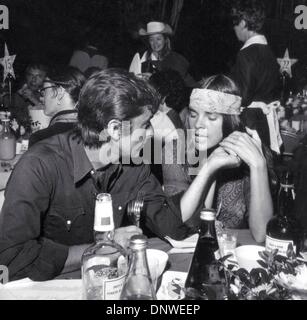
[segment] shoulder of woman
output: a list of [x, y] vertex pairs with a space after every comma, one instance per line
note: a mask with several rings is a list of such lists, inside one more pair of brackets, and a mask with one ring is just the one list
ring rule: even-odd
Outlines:
[[177, 52], [173, 51], [172, 52], [171, 50], [170, 55], [179, 60], [180, 60], [184, 61], [188, 63], [188, 60], [181, 54]]

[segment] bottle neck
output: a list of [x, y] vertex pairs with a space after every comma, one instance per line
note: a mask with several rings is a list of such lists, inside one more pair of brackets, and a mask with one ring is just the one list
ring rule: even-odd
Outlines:
[[95, 210], [94, 229], [94, 235], [97, 242], [97, 240], [106, 241], [112, 241], [114, 236], [114, 231], [115, 227], [114, 224], [113, 213], [112, 202], [110, 201], [98, 201], [96, 200]]
[[131, 258], [131, 267], [130, 272], [131, 274], [135, 274], [140, 273], [144, 275], [149, 275], [149, 271], [146, 254], [146, 247], [142, 249], [132, 249]]
[[114, 239], [114, 230], [104, 232], [96, 231], [94, 228], [94, 238], [96, 243], [103, 242], [112, 242]]
[[216, 239], [215, 221], [215, 219], [211, 219], [213, 220], [202, 220], [200, 228], [200, 234], [202, 237], [206, 237]]
[[293, 215], [294, 206], [295, 198], [294, 185], [292, 184], [281, 184], [280, 187], [277, 206], [278, 210], [278, 215], [284, 217], [292, 217]]

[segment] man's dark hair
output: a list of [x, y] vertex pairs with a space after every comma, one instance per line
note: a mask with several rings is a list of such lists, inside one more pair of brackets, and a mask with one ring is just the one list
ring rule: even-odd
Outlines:
[[187, 92], [183, 79], [177, 71], [170, 69], [166, 69], [164, 70], [155, 72], [150, 78], [149, 82], [154, 86], [157, 91], [158, 91], [162, 98], [165, 98], [166, 105], [179, 113], [183, 108], [187, 106], [189, 102], [189, 98]]
[[40, 62], [32, 62], [26, 67], [25, 74], [26, 74], [32, 69], [37, 69], [42, 71], [46, 73], [47, 75], [49, 71], [49, 70], [47, 66], [44, 64]]
[[121, 121], [128, 121], [144, 113], [148, 109], [154, 114], [157, 110], [159, 106], [159, 100], [158, 95], [154, 88], [145, 81], [139, 78], [125, 70], [112, 68], [101, 71], [91, 76], [85, 84], [80, 94], [78, 109], [78, 118], [79, 122], [77, 130], [77, 134], [81, 139], [85, 146], [92, 148], [98, 148], [104, 143], [99, 138], [102, 131], [107, 128], [108, 123], [113, 119]]
[[258, 32], [262, 29], [265, 19], [265, 3], [261, 0], [235, 0], [232, 6], [231, 11], [231, 15], [232, 21], [234, 26], [239, 24], [243, 20], [245, 21], [247, 26], [248, 30]]
[[51, 75], [47, 81], [55, 84], [56, 86], [63, 87], [69, 94], [74, 103], [77, 103], [79, 96], [81, 90], [84, 84], [86, 79], [82, 72], [80, 71], [76, 68], [69, 66], [70, 67], [65, 67], [57, 70]]

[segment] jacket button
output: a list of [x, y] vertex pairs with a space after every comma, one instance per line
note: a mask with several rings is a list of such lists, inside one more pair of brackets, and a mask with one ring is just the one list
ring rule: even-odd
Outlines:
[[120, 206], [119, 205], [118, 210], [122, 210], [122, 206]]

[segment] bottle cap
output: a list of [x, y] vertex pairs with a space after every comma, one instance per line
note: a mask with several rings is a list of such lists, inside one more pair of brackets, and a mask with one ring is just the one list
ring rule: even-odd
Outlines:
[[203, 220], [211, 221], [215, 220], [216, 212], [214, 209], [209, 209], [205, 208], [204, 210], [203, 208], [200, 214], [200, 219]]
[[133, 249], [142, 249], [147, 247], [147, 237], [145, 235], [141, 234], [137, 235], [135, 235], [130, 238], [130, 248]]
[[96, 200], [99, 202], [113, 201], [112, 200], [111, 194], [107, 193], [99, 193], [98, 195], [97, 193]]

